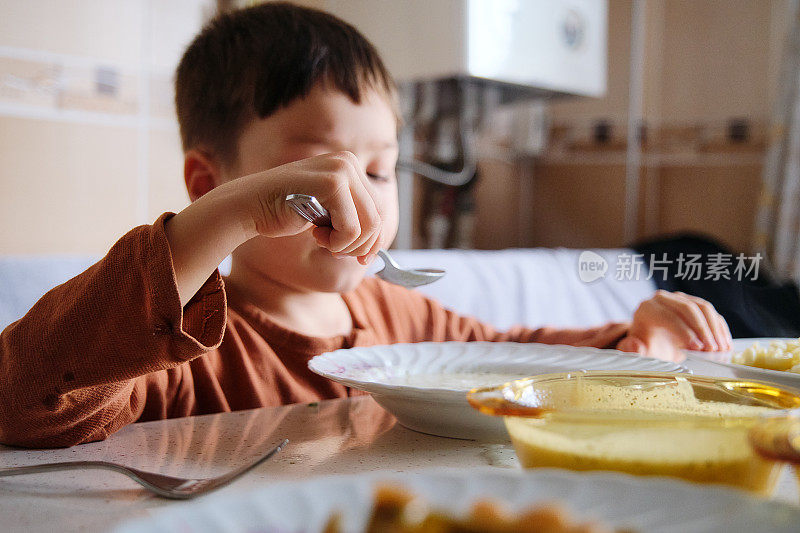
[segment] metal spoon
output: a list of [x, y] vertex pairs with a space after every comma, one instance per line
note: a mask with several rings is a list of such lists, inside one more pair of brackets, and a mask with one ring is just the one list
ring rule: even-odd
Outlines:
[[[428, 284], [438, 280], [445, 274], [445, 270], [435, 269], [406, 269], [399, 266], [385, 249], [381, 249], [376, 253], [384, 260], [384, 268], [376, 273], [377, 276], [388, 282], [410, 288]], [[301, 216], [313, 224], [320, 227], [331, 227], [331, 220], [329, 212], [322, 206], [314, 196], [299, 194], [289, 194], [286, 199], [290, 206]]]

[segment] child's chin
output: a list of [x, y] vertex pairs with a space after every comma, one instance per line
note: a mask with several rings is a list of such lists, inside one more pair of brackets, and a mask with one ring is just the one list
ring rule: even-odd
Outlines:
[[343, 293], [352, 291], [360, 284], [363, 279], [363, 275], [354, 280], [353, 278], [334, 280], [320, 280], [320, 282], [315, 284], [314, 290], [321, 292], [328, 292]]
[[323, 292], [348, 292], [354, 290], [361, 282], [364, 278], [366, 273], [366, 268], [361, 265], [354, 259], [342, 259], [333, 264], [320, 265], [313, 282], [315, 286], [314, 289]]

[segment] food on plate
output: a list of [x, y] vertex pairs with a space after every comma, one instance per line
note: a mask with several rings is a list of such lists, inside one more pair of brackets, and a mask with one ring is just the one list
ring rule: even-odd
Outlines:
[[731, 361], [733, 363], [764, 369], [791, 372], [800, 374], [800, 339], [789, 341], [774, 340], [770, 342], [768, 346], [762, 346], [758, 341], [743, 351], [732, 356]]
[[[370, 519], [364, 531], [368, 533], [450, 533], [545, 533], [597, 533], [624, 530], [614, 530], [593, 522], [576, 522], [561, 506], [554, 504], [546, 504], [533, 506], [518, 513], [511, 513], [499, 503], [489, 500], [479, 500], [473, 504], [466, 518], [456, 518], [443, 511], [431, 508], [426, 500], [401, 487], [385, 485], [378, 487], [375, 492]], [[343, 531], [341, 514], [334, 514], [326, 526], [325, 533], [336, 533]]]
[[[761, 492], [767, 492], [773, 482], [773, 463], [754, 454], [747, 440], [747, 424], [738, 429], [735, 422], [720, 425], [714, 420], [760, 415], [770, 411], [765, 407], [739, 405], [710, 401], [698, 401], [689, 382], [679, 381], [676, 386], [659, 389], [623, 389], [599, 383], [585, 383], [572, 407], [599, 407], [593, 414], [594, 421], [573, 419], [556, 415], [543, 419], [508, 417], [506, 423], [521, 464], [526, 467], [556, 467], [577, 470], [615, 470], [637, 475], [661, 475], [708, 483], [724, 483]], [[686, 417], [687, 424], [683, 426], [662, 422], [676, 414]]]
[[621, 471], [632, 474], [676, 477], [693, 482], [726, 484], [764, 495], [770, 495], [783, 464], [760, 452], [751, 445], [750, 432], [767, 416], [800, 407], [800, 396], [790, 391], [755, 382], [656, 372], [607, 373], [603, 372], [577, 372], [532, 377], [508, 383], [500, 387], [473, 390], [467, 396], [472, 406], [487, 414], [502, 416], [520, 463], [527, 468], [551, 467], [582, 471], [593, 470]]

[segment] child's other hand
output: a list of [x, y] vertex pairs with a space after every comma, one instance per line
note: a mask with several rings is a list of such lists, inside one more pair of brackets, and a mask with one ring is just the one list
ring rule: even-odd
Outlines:
[[726, 322], [710, 303], [700, 298], [678, 292], [673, 293], [659, 290], [654, 297], [641, 303], [634, 315], [628, 334], [617, 345], [617, 349], [672, 361], [681, 361], [685, 358], [680, 349], [714, 351], [731, 349], [732, 338]]
[[285, 201], [286, 195], [296, 193], [315, 196], [330, 213], [333, 228], [313, 228], [313, 234], [318, 244], [336, 254], [355, 256], [364, 264], [370, 261], [382, 245], [382, 229], [384, 216], [367, 177], [357, 157], [349, 152], [337, 152], [317, 156], [293, 162], [233, 181], [245, 188], [243, 197], [247, 198], [254, 227], [258, 234], [270, 237], [278, 237], [294, 235], [308, 229], [311, 225], [300, 217]]

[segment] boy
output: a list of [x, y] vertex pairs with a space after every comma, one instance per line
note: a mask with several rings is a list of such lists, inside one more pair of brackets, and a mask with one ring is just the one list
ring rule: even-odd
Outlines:
[[[417, 293], [373, 279], [363, 280], [365, 269], [379, 248], [389, 246], [396, 232], [398, 212], [394, 171], [397, 155], [395, 96], [393, 84], [374, 49], [354, 28], [325, 13], [282, 3], [270, 3], [216, 18], [189, 46], [176, 72], [176, 102], [185, 156], [185, 180], [193, 204], [176, 215], [164, 214], [151, 226], [137, 227], [120, 239], [97, 265], [45, 295], [24, 318], [5, 329], [0, 341], [0, 443], [27, 446], [65, 446], [101, 439], [130, 422], [343, 397], [353, 392], [308, 371], [306, 362], [316, 354], [340, 348], [400, 342], [478, 340], [561, 343], [617, 348], [671, 357], [677, 348], [727, 348], [730, 338], [724, 322], [708, 303], [683, 295], [660, 294], [640, 307], [630, 324], [612, 324], [587, 330], [515, 329], [505, 333], [453, 313]], [[289, 193], [314, 194], [331, 213], [333, 228], [312, 228], [284, 203]], [[232, 274], [223, 282], [215, 267], [233, 251]]]

